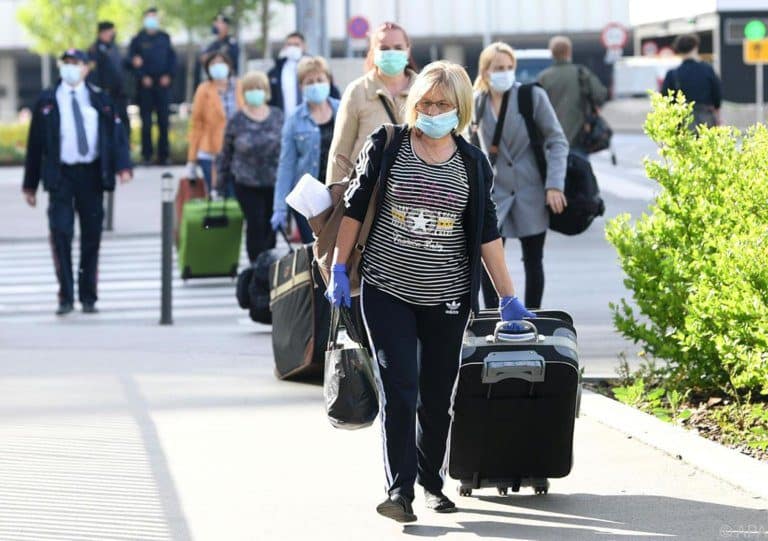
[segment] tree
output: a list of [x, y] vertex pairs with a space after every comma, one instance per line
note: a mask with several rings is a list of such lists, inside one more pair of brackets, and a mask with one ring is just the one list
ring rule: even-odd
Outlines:
[[57, 55], [69, 48], [75, 47], [85, 49], [95, 38], [98, 20], [112, 20], [122, 34], [128, 35], [135, 29], [140, 19], [141, 8], [137, 4], [124, 2], [120, 0], [27, 0], [17, 11], [17, 19], [29, 34], [32, 39], [32, 50], [42, 55]]

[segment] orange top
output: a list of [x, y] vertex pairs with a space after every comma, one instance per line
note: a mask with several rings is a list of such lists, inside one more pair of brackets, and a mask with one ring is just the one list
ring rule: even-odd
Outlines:
[[[205, 81], [198, 86], [194, 96], [190, 120], [188, 140], [189, 139], [187, 161], [196, 161], [198, 152], [200, 151], [212, 154], [218, 154], [222, 148], [227, 119], [218, 89], [213, 81]], [[240, 80], [235, 81], [235, 97], [238, 110], [242, 109], [244, 105]]]

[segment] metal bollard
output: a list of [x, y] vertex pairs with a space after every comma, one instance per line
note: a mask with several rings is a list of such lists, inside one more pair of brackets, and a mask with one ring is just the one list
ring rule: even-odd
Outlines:
[[107, 192], [106, 205], [105, 219], [104, 228], [105, 231], [113, 231], [114, 200], [114, 191]]
[[160, 325], [170, 325], [173, 323], [172, 318], [172, 263], [174, 208], [174, 197], [173, 175], [167, 172], [162, 175], [162, 258], [161, 281], [161, 310]]

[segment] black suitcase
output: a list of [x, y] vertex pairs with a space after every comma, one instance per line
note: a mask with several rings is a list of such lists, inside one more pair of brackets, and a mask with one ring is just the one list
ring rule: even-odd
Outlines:
[[465, 337], [462, 359], [452, 411], [453, 416], [449, 445], [449, 475], [460, 481], [459, 492], [463, 497], [471, 495], [473, 489], [496, 487], [500, 494], [507, 494], [509, 489], [516, 492], [523, 486], [531, 486], [538, 495], [548, 492], [550, 478], [565, 477], [571, 471], [574, 427], [580, 395], [580, 375], [575, 331], [569, 314], [556, 311], [536, 311], [538, 318], [527, 322], [532, 332], [528, 341], [505, 342], [499, 339], [499, 317], [496, 311], [484, 311], [471, 321]]
[[270, 284], [270, 306], [272, 314], [272, 341], [275, 364], [275, 374], [280, 379], [300, 378], [305, 379], [322, 380], [325, 353], [330, 325], [330, 304], [324, 296], [324, 289], [320, 278], [314, 265], [311, 245], [300, 247], [272, 264], [269, 274]]

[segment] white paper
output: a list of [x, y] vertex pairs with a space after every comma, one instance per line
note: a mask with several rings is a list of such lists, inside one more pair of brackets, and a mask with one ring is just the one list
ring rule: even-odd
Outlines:
[[309, 174], [304, 174], [293, 189], [286, 198], [286, 203], [298, 212], [307, 218], [311, 218], [320, 214], [332, 205], [332, 200], [329, 192], [326, 186]]

